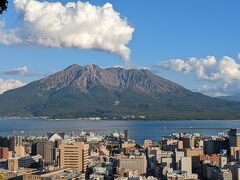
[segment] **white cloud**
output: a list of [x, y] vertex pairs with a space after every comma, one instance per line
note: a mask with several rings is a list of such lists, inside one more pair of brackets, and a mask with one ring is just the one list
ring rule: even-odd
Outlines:
[[226, 84], [228, 84], [235, 80], [240, 80], [240, 64], [239, 64], [233, 59], [231, 57], [225, 56], [219, 61], [218, 62], [214, 56], [207, 56], [209, 57], [199, 59], [195, 58], [190, 58], [186, 60], [179, 59], [175, 59], [167, 61], [164, 61], [158, 64], [157, 67], [176, 71], [186, 73], [194, 72], [195, 73], [197, 78], [202, 80], [215, 81], [222, 81]]
[[[21, 15], [24, 25], [18, 29], [18, 33], [9, 32], [5, 31], [5, 41], [0, 41], [6, 44], [15, 43], [20, 41], [21, 42], [29, 44], [38, 44], [51, 47], [72, 47], [84, 49], [94, 49], [106, 51], [120, 55], [125, 61], [129, 60], [131, 51], [127, 46], [132, 37], [135, 28], [130, 27], [126, 19], [121, 17], [120, 13], [114, 10], [112, 5], [109, 2], [102, 6], [95, 6], [87, 2], [70, 2], [64, 5], [59, 2], [52, 2], [32, 0], [14, 0], [15, 8]], [[19, 38], [14, 34], [18, 34]]]
[[6, 45], [15, 44], [19, 44], [24, 42], [19, 38], [16, 35], [16, 30], [13, 29], [9, 30], [5, 30], [5, 23], [4, 21], [0, 21], [0, 43]]
[[197, 89], [198, 92], [208, 95], [215, 97], [221, 96], [225, 96], [229, 95], [230, 92], [228, 91], [230, 91], [227, 86], [223, 86], [220, 84], [216, 85], [212, 84], [205, 84], [201, 86]]
[[4, 72], [4, 74], [11, 75], [25, 75], [29, 73], [29, 69], [25, 66], [22, 66], [24, 67], [15, 68]]
[[0, 79], [0, 94], [4, 93], [6, 91], [20, 87], [24, 85], [24, 83], [18, 80], [14, 80], [12, 79], [6, 80]]
[[40, 73], [36, 72], [29, 69], [28, 67], [24, 66], [22, 67], [14, 68], [3, 72], [3, 74], [8, 75], [15, 75], [30, 76], [44, 76], [48, 74]]
[[207, 82], [203, 85], [196, 89], [196, 91], [200, 92], [207, 95], [214, 96], [226, 96], [234, 94], [239, 94], [240, 88], [240, 81], [234, 81], [229, 84], [225, 84], [222, 82]]

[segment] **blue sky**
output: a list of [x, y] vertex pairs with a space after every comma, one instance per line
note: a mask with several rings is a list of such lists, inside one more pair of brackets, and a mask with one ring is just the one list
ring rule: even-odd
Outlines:
[[[188, 73], [183, 73], [172, 68], [155, 68], [155, 65], [173, 59], [181, 59], [184, 61], [191, 57], [200, 58], [204, 58], [208, 56], [215, 56], [217, 61], [220, 61], [223, 56], [229, 56], [238, 64], [238, 54], [240, 51], [240, 25], [239, 21], [240, 17], [240, 1], [236, 0], [229, 1], [223, 0], [203, 0], [199, 1], [185, 0], [168, 0], [158, 1], [160, 0], [145, 1], [123, 0], [119, 1], [91, 0], [90, 4], [102, 6], [107, 2], [112, 4], [115, 11], [119, 12], [122, 18], [127, 18], [128, 25], [134, 28], [133, 37], [127, 46], [131, 49], [130, 63], [135, 66], [141, 66], [153, 68], [155, 72], [162, 76], [180, 84], [192, 90], [196, 90], [205, 85], [213, 87], [220, 86], [227, 83], [219, 80], [212, 81], [197, 77], [193, 69]], [[120, 65], [124, 65], [124, 61], [116, 54], [98, 50], [84, 50], [77, 48], [64, 48], [66, 47], [54, 48], [44, 47], [39, 45], [23, 44], [17, 45], [13, 44], [11, 45], [0, 45], [0, 51], [1, 55], [0, 80], [16, 79], [26, 83], [42, 77], [42, 75], [30, 75], [26, 76], [20, 75], [7, 75], [3, 72], [13, 69], [26, 66], [29, 69], [40, 74], [48, 74], [62, 69], [72, 64], [78, 64], [82, 65], [91, 64], [96, 64], [100, 66], [105, 67]], [[6, 28], [13, 28], [21, 26], [21, 16], [16, 11], [12, 1], [10, 1], [9, 8], [0, 18], [6, 22]], [[55, 0], [49, 0], [49, 2], [59, 2]], [[63, 4], [69, 1], [63, 0]]]

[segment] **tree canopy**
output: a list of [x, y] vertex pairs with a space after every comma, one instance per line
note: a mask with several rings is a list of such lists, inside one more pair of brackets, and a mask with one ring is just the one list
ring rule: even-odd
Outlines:
[[2, 14], [6, 9], [7, 11], [8, 0], [1, 0], [0, 3], [0, 14]]

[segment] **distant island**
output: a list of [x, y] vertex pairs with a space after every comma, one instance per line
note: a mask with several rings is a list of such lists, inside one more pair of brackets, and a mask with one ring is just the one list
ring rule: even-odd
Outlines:
[[130, 120], [134, 119], [153, 120], [172, 120], [205, 119], [240, 119], [240, 103], [211, 97], [198, 93], [190, 91], [179, 85], [166, 79], [160, 77], [145, 69], [137, 70], [138, 69], [109, 68], [103, 69], [95, 65], [80, 66], [75, 64], [63, 70], [40, 80], [32, 82], [22, 87], [8, 91], [0, 95], [0, 117], [42, 117], [48, 119], [66, 119], [70, 118], [79, 119], [89, 119]]

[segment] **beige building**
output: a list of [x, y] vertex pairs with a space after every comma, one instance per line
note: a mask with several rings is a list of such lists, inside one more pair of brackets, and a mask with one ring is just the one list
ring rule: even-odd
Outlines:
[[180, 166], [181, 172], [186, 172], [188, 176], [189, 175], [192, 174], [192, 161], [191, 157], [181, 157], [180, 163], [181, 161]]
[[136, 144], [133, 142], [128, 142], [126, 141], [122, 143], [121, 146], [123, 148], [134, 148]]
[[15, 153], [14, 157], [17, 158], [24, 157], [25, 155], [25, 147], [17, 145], [16, 147], [15, 145], [15, 152], [13, 153]]
[[84, 142], [80, 142], [68, 143], [65, 142], [60, 145], [59, 146], [59, 165], [61, 169], [69, 168], [74, 169], [76, 169], [82, 172], [85, 172], [87, 168], [88, 162], [89, 145], [88, 144], [84, 144]]
[[133, 171], [137, 171], [138, 173], [138, 175], [145, 174], [147, 169], [147, 163], [146, 156], [142, 155], [140, 156], [121, 156], [119, 159], [119, 169], [120, 171], [124, 170], [126, 172]]
[[240, 151], [240, 147], [230, 147], [230, 155], [235, 159], [237, 159], [237, 155], [238, 153], [236, 152]]
[[144, 140], [144, 147], [145, 149], [149, 147], [153, 144], [152, 140]]
[[[36, 171], [24, 174], [23, 177], [24, 180], [40, 180], [47, 179], [62, 180], [71, 179], [68, 177], [64, 176], [65, 172], [69, 171], [67, 170], [69, 169], [63, 169], [65, 170], [61, 170], [50, 172], [48, 172]], [[74, 178], [73, 176], [72, 178]]]
[[8, 161], [8, 170], [11, 171], [17, 171], [18, 169], [18, 158], [9, 158]]

